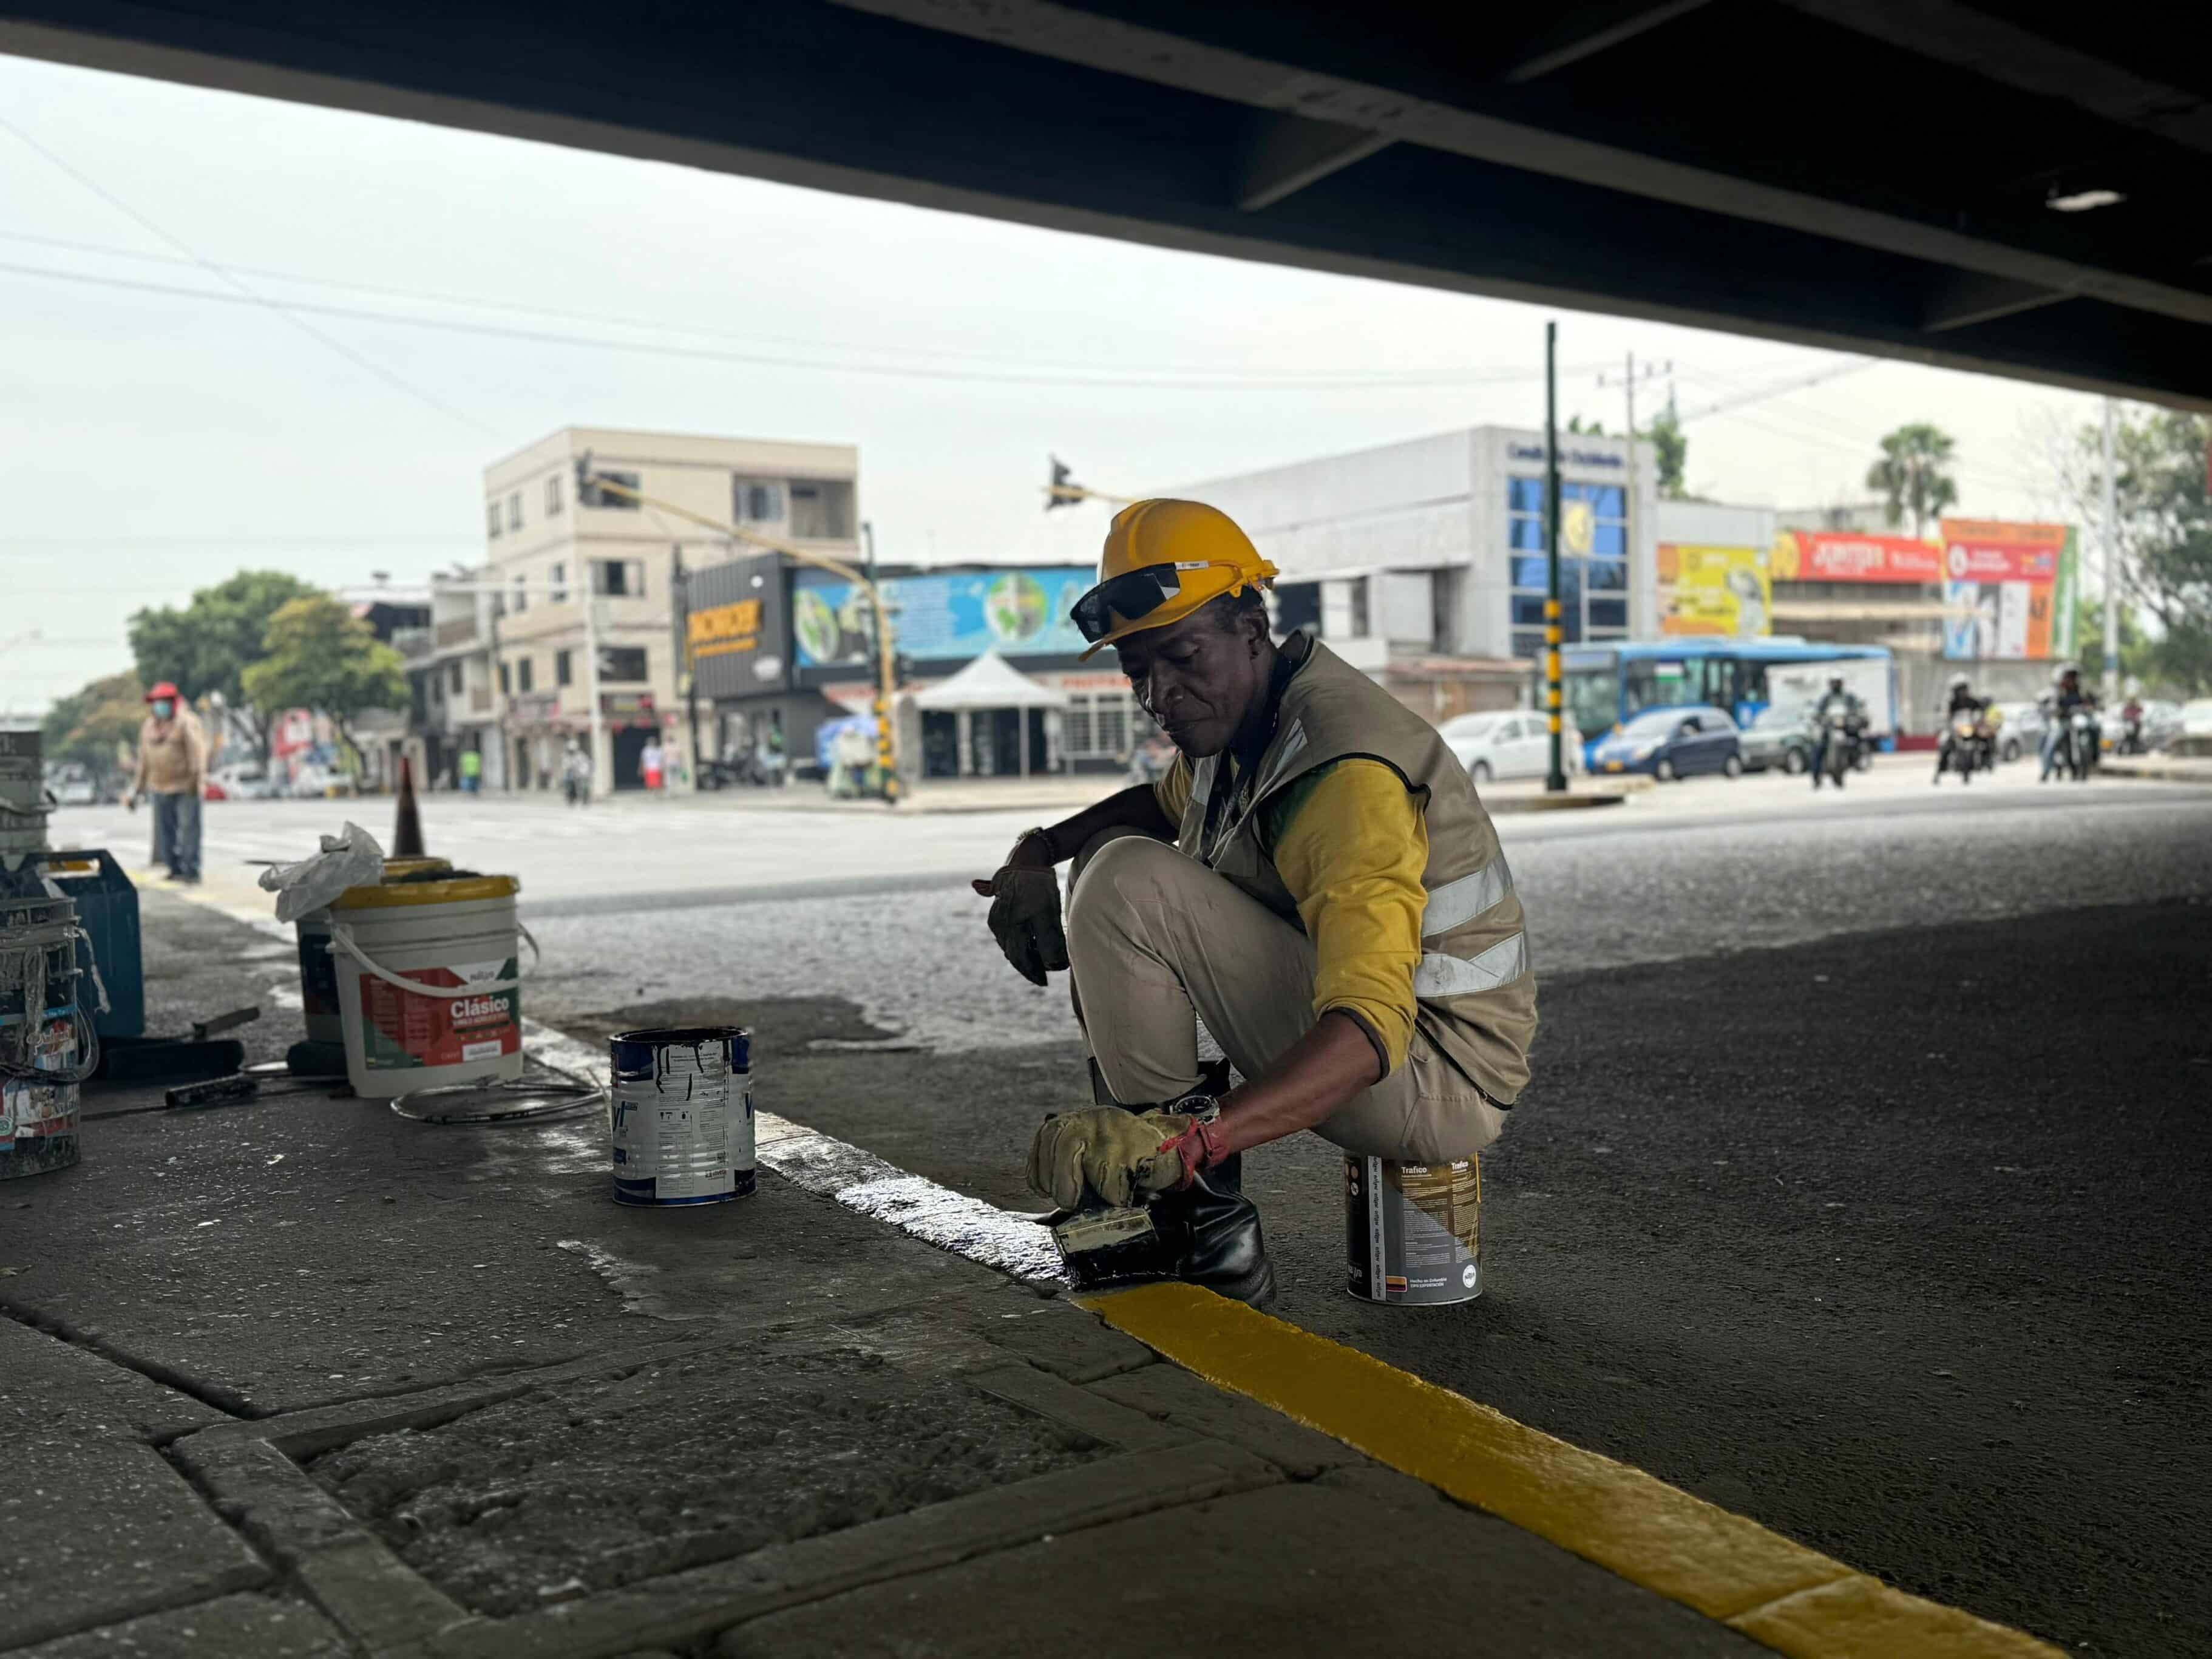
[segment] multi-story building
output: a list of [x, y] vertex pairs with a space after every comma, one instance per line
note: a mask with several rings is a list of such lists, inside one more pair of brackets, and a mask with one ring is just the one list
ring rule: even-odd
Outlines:
[[[566, 740], [593, 732], [592, 696], [599, 699], [594, 779], [601, 790], [638, 787], [641, 750], [657, 736], [676, 775], [690, 763], [671, 600], [680, 570], [729, 559], [732, 540], [614, 490], [592, 488], [579, 498], [577, 462], [588, 455], [591, 473], [706, 518], [739, 525], [843, 560], [857, 556], [857, 451], [854, 447], [568, 427], [484, 470], [486, 561], [470, 585], [488, 586], [463, 641], [465, 607], [435, 623], [448, 696], [466, 696], [465, 708], [448, 708], [448, 730], [480, 734], [486, 787], [552, 787]], [[483, 680], [472, 679], [466, 645], [484, 651]], [[586, 652], [587, 634], [596, 633], [596, 661]]]
[[[1509, 706], [1525, 697], [1541, 643], [1546, 592], [1545, 442], [1541, 431], [1480, 427], [1186, 486], [1164, 493], [1209, 502], [1230, 513], [1282, 573], [1276, 589], [1280, 624], [1316, 623], [1330, 647], [1421, 712], [1440, 719], [1467, 708]], [[1656, 454], [1647, 441], [1632, 458], [1625, 438], [1560, 434], [1563, 628], [1569, 643], [1656, 634], [1658, 606], [1653, 558]]]

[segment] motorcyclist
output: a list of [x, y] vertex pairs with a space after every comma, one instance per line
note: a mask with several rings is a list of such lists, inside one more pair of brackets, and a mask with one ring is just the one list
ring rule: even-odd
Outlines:
[[[2059, 746], [2070, 726], [2071, 719], [2077, 711], [2094, 709], [2094, 700], [2081, 685], [2078, 666], [2069, 662], [2063, 665], [2054, 679], [2053, 689], [2048, 698], [2046, 726], [2041, 748], [2042, 768], [2039, 781], [2049, 781], [2057, 769]], [[2094, 757], [2099, 733], [2093, 718], [2090, 733], [2091, 753]]]
[[[1822, 781], [1832, 735], [1828, 718], [1832, 713], [1841, 711], [1849, 738], [1854, 750], [1865, 720], [1865, 707], [1863, 701], [1847, 688], [1842, 675], [1831, 676], [1826, 692], [1813, 706], [1809, 714], [1814, 729], [1814, 745], [1811, 769], [1813, 787], [1817, 791]], [[1844, 770], [1847, 774], [1854, 756], [1847, 754]], [[1835, 781], [1838, 787], [1843, 787], [1844, 778], [1840, 774]]]
[[[1959, 744], [1954, 731], [1955, 721], [1963, 715], [1972, 719], [1977, 744], [1985, 742], [1984, 721], [1988, 702], [1973, 695], [1969, 678], [1964, 673], [1954, 674], [1948, 685], [1948, 700], [1942, 714], [1942, 731], [1933, 781], [1939, 783], [1947, 765], [1956, 764], [1954, 755]], [[1970, 776], [1970, 764], [1960, 766], [1962, 776]]]

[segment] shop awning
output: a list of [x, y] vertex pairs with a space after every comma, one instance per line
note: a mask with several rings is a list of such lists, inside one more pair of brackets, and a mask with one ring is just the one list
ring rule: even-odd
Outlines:
[[976, 658], [946, 681], [911, 695], [914, 706], [925, 712], [956, 712], [1005, 708], [1066, 708], [1069, 702], [1068, 696], [1019, 672], [992, 648]]

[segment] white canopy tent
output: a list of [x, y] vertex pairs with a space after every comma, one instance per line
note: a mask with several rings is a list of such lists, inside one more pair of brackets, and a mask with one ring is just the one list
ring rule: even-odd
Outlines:
[[[1066, 693], [1036, 681], [1007, 663], [994, 648], [987, 650], [945, 682], [909, 695], [908, 701], [919, 713], [950, 714], [964, 718], [985, 712], [1010, 709], [1022, 711], [1018, 723], [1020, 775], [1030, 775], [1030, 742], [1027, 710], [1066, 711], [1071, 701]], [[970, 740], [963, 736], [963, 752]], [[961, 769], [967, 770], [964, 752]]]

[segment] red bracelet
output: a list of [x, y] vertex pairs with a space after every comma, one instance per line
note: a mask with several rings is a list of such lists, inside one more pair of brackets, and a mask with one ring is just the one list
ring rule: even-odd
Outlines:
[[[1177, 1191], [1187, 1188], [1200, 1171], [1222, 1163], [1229, 1154], [1221, 1144], [1219, 1121], [1193, 1120], [1182, 1133], [1161, 1144], [1160, 1151], [1176, 1150], [1183, 1163], [1184, 1174], [1176, 1185]], [[1194, 1157], [1192, 1143], [1196, 1142]]]

